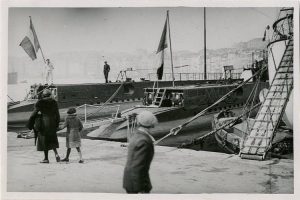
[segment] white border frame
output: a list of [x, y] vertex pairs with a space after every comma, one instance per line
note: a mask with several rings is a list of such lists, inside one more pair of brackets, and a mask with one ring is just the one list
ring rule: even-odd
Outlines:
[[[3, 0], [1, 3], [1, 27], [0, 31], [1, 39], [1, 60], [0, 74], [1, 86], [1, 97], [0, 95], [1, 105], [0, 125], [1, 157], [0, 163], [1, 169], [1, 198], [8, 199], [97, 199], [208, 199], [228, 199], [232, 200], [239, 199], [251, 199], [255, 200], [262, 199], [270, 199], [274, 200], [279, 199], [300, 199], [299, 192], [297, 189], [300, 185], [299, 172], [299, 156], [300, 148], [298, 144], [300, 144], [299, 137], [297, 133], [300, 129], [300, 123], [294, 123], [294, 194], [231, 194], [199, 194], [195, 195], [185, 194], [177, 194], [171, 195], [161, 194], [139, 195], [91, 193], [35, 193], [29, 192], [25, 193], [17, 192], [5, 192], [7, 184], [6, 175], [7, 139], [6, 133], [7, 127], [7, 109], [6, 105], [7, 83], [8, 43], [7, 37], [8, 17], [8, 8], [11, 7], [175, 7], [179, 6], [194, 7], [280, 7], [294, 7], [294, 54], [297, 56], [294, 56], [294, 100], [300, 99], [299, 92], [299, 3], [297, 0], [245, 0], [241, 1], [233, 0], [180, 0], [120, 0], [111, 1], [107, 0], [48, 0]], [[300, 116], [300, 112], [294, 112], [294, 121], [299, 122]], [[294, 109], [299, 107], [299, 101], [294, 101]]]

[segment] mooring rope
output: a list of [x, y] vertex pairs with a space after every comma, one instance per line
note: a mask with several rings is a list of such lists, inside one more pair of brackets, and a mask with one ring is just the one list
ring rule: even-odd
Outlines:
[[261, 103], [258, 103], [249, 110], [247, 112], [243, 113], [236, 118], [221, 126], [215, 130], [212, 131], [200, 137], [194, 139], [190, 142], [188, 143], [184, 143], [177, 147], [180, 148], [188, 147], [195, 144], [197, 143], [195, 142], [201, 141], [207, 137], [213, 134], [214, 134], [224, 128], [228, 126], [229, 127], [233, 126], [238, 121], [247, 114], [261, 105]]

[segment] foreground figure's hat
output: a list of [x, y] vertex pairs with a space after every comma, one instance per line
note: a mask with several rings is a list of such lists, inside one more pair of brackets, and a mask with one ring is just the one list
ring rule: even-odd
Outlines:
[[44, 89], [42, 94], [44, 98], [45, 97], [50, 97], [52, 93], [51, 92], [49, 89]]
[[153, 127], [158, 123], [157, 119], [152, 112], [148, 111], [143, 111], [137, 115], [137, 121], [139, 125], [143, 126], [148, 128]]
[[75, 114], [76, 113], [76, 109], [72, 107], [73, 108], [69, 108], [67, 112], [67, 114]]

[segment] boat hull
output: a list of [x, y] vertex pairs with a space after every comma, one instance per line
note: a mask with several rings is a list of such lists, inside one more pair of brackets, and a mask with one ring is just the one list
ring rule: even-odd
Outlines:
[[[111, 118], [113, 114], [114, 116], [118, 110], [118, 112], [120, 112], [134, 106], [143, 103], [140, 101], [134, 101], [130, 102], [125, 102], [121, 104], [115, 103], [110, 103], [105, 106], [106, 107], [101, 107], [101, 105], [97, 105], [100, 107], [93, 107], [87, 106], [85, 111], [85, 107], [83, 107], [77, 108], [77, 115], [82, 121], [83, 122], [101, 118]], [[9, 132], [10, 131], [17, 131], [27, 129], [26, 127], [26, 123], [27, 123], [32, 112], [33, 111], [27, 111], [23, 112], [18, 112], [8, 113], [7, 120], [7, 124]], [[61, 122], [64, 121], [64, 120], [67, 115], [67, 108], [63, 108], [65, 109], [59, 109]], [[85, 112], [87, 117], [86, 119], [85, 117]]]
[[[120, 82], [104, 84], [103, 83], [95, 84], [68, 84], [54, 85], [57, 89], [57, 97], [56, 97], [62, 118], [63, 120], [65, 116], [65, 109], [72, 107], [78, 107], [85, 104], [92, 105], [101, 105], [105, 102], [120, 88], [119, 92], [115, 96], [107, 105], [120, 105], [120, 112], [135, 105], [142, 104], [142, 100], [144, 96], [144, 88], [152, 87], [154, 82], [152, 81], [144, 81], [142, 82], [128, 82], [122, 83]], [[18, 103], [9, 105], [7, 112], [8, 113], [7, 120], [9, 126], [13, 128], [14, 127], [25, 127], [25, 124], [29, 118], [31, 113], [34, 109], [34, 105], [37, 101], [37, 99], [28, 99], [30, 100], [25, 100]], [[208, 82], [215, 83], [217, 80], [211, 80], [207, 81], [201, 80], [188, 80], [186, 81], [175, 81], [175, 86], [183, 86], [192, 84], [196, 85], [200, 85]], [[163, 81], [158, 83], [160, 87], [167, 87], [172, 86], [172, 81]], [[90, 109], [86, 112], [88, 113], [93, 112], [98, 109]], [[102, 117], [102, 113], [97, 113], [99, 114], [93, 115], [96, 117]], [[83, 113], [83, 111], [79, 111], [79, 113]]]
[[[128, 102], [141, 101], [144, 96], [144, 88], [153, 87], [153, 81], [144, 81], [142, 82], [127, 82], [121, 83], [121, 82], [102, 84], [104, 83], [94, 84], [62, 84], [54, 85], [57, 89], [57, 94], [56, 99], [58, 103], [59, 108], [62, 109], [62, 108], [77, 107], [86, 104], [92, 105], [97, 104], [102, 104], [105, 102], [120, 88], [118, 92], [115, 96], [109, 103], [120, 103]], [[32, 111], [35, 103], [38, 99], [31, 99], [22, 101], [18, 104], [8, 108], [8, 113]], [[208, 82], [215, 83], [218, 81], [214, 80], [205, 81], [203, 80], [191, 80], [187, 81], [175, 81], [175, 86], [179, 86], [203, 84]], [[172, 86], [172, 81], [163, 81], [159, 83], [159, 87], [168, 87]]]
[[[216, 140], [218, 145], [225, 153], [232, 154], [238, 154], [247, 135], [247, 129], [251, 129], [254, 123], [254, 119], [250, 118], [230, 128], [225, 128], [218, 131], [214, 134]], [[275, 135], [272, 141], [272, 147], [270, 150], [271, 153], [280, 155], [292, 152], [293, 148], [292, 149], [293, 143], [293, 134], [292, 132], [280, 130], [280, 134], [275, 134]], [[214, 130], [226, 123], [234, 118], [228, 118], [224, 120], [220, 124], [220, 121], [216, 119], [214, 115], [214, 121], [213, 126]]]
[[[111, 140], [126, 141], [128, 136], [128, 124], [126, 120], [124, 120], [116, 123], [108, 120], [106, 124], [99, 127], [100, 128], [91, 132], [86, 136], [91, 138]], [[142, 110], [148, 110], [154, 113], [158, 119], [159, 122], [158, 125], [150, 130], [151, 134], [154, 138], [158, 139], [168, 134], [171, 129], [179, 125], [184, 123], [192, 117], [177, 119], [173, 120], [171, 116], [177, 115], [175, 113], [180, 113], [180, 109], [171, 111], [167, 111], [168, 115], [170, 115], [169, 120], [159, 120], [164, 113], [155, 114], [154, 110], [147, 108], [142, 108]], [[198, 133], [193, 135], [196, 137], [199, 137], [205, 134], [202, 130], [211, 130], [212, 126], [211, 125], [211, 121], [213, 117], [217, 112], [212, 111], [200, 117], [189, 124], [180, 131], [178, 135], [185, 134], [189, 132], [196, 132]], [[240, 106], [239, 108], [233, 109], [237, 114], [242, 114], [242, 109]], [[139, 113], [140, 111], [134, 109], [132, 112]]]

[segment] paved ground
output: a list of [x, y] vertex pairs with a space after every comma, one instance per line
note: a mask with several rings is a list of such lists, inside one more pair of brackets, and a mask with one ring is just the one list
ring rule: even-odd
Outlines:
[[[190, 194], [211, 193], [293, 193], [294, 189], [293, 187], [294, 177], [293, 160], [289, 159], [274, 159], [263, 161], [242, 160], [238, 156], [211, 152], [197, 151], [167, 147], [157, 146], [155, 150], [156, 152], [150, 171], [153, 187], [152, 193]], [[85, 164], [79, 164], [76, 150], [72, 150], [70, 158], [71, 162], [67, 164], [63, 163], [56, 163], [53, 152], [49, 153], [50, 164], [40, 164], [39, 162], [43, 157], [42, 152], [36, 152], [33, 139], [16, 139], [16, 133], [8, 133], [7, 174], [7, 192], [81, 192], [124, 193], [122, 186], [122, 179], [124, 166], [126, 161], [127, 147], [121, 147], [121, 143], [93, 140], [83, 140], [83, 155], [85, 159]], [[61, 148], [58, 150], [62, 158], [65, 154], [65, 138], [59, 137]]]

